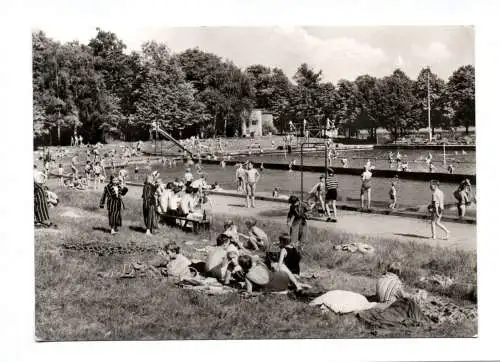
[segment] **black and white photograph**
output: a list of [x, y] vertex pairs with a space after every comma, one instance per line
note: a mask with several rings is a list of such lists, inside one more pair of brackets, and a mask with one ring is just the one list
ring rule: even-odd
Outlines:
[[198, 360], [371, 361], [489, 360], [496, 354], [498, 314], [498, 188], [496, 153], [500, 131], [498, 89], [500, 53], [499, 3], [477, 0], [353, 1], [246, 0], [40, 1], [2, 3], [1, 20], [0, 95], [2, 110], [0, 231], [2, 291], [2, 361]]
[[38, 341], [148, 340], [435, 338], [478, 336], [476, 226], [475, 27], [470, 25], [396, 26], [352, 26], [156, 27], [130, 32], [104, 27], [73, 29], [51, 25], [32, 27], [32, 71], [35, 285], [35, 334]]

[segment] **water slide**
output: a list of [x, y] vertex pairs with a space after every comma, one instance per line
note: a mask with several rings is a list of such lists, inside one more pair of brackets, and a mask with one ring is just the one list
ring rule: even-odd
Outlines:
[[173, 143], [184, 151], [188, 153], [191, 157], [193, 156], [191, 151], [184, 147], [179, 141], [174, 138], [168, 133], [162, 129], [159, 126], [155, 127], [154, 125], [151, 131], [151, 132], [155, 132], [156, 131], [162, 136]]

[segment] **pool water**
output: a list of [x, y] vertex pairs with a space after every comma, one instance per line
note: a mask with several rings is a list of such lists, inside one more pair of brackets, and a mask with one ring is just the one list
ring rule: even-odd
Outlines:
[[[396, 169], [396, 163], [389, 164], [388, 159], [388, 150], [382, 150], [373, 149], [369, 150], [340, 150], [338, 157], [333, 164], [334, 167], [341, 167], [341, 158], [348, 158], [348, 167], [357, 168], [362, 168], [369, 159], [372, 165], [379, 169]], [[447, 167], [451, 163], [454, 167], [454, 173], [459, 174], [476, 174], [475, 156], [475, 151], [467, 151], [463, 154], [462, 151], [454, 151], [446, 152], [446, 166], [444, 163], [444, 159], [442, 150], [438, 152], [431, 151], [433, 163], [435, 167], [435, 172], [448, 173]], [[254, 153], [247, 156], [233, 156], [233, 158], [240, 159], [248, 158], [258, 164], [261, 162], [289, 164], [291, 161], [296, 160], [296, 164], [300, 165], [300, 152], [289, 153], [285, 158], [284, 154], [258, 154]], [[404, 160], [407, 160], [411, 171], [418, 172], [428, 172], [428, 166], [425, 160], [429, 151], [421, 150], [400, 150]], [[304, 153], [304, 164], [309, 165], [325, 165], [325, 157], [324, 152], [315, 152], [313, 153]], [[396, 157], [397, 150], [393, 150], [393, 157]]]

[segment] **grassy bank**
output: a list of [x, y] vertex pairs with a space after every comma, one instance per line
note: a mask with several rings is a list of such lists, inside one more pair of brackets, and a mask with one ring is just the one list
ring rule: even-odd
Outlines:
[[[270, 295], [245, 298], [237, 293], [215, 296], [211, 296], [177, 288], [164, 279], [107, 279], [96, 276], [99, 271], [121, 270], [124, 263], [135, 261], [146, 261], [153, 255], [146, 253], [118, 254], [99, 256], [88, 253], [63, 251], [62, 243], [93, 243], [101, 245], [118, 245], [159, 246], [170, 240], [178, 242], [189, 257], [204, 257], [199, 249], [212, 243], [216, 233], [195, 235], [164, 227], [153, 238], [146, 238], [139, 230], [142, 225], [139, 200], [127, 199], [123, 228], [118, 235], [113, 236], [103, 231], [107, 226], [106, 213], [97, 207], [100, 194], [89, 192], [60, 192], [61, 206], [51, 210], [52, 219], [59, 225], [59, 230], [37, 230], [35, 236], [36, 286], [36, 336], [45, 340], [148, 339], [301, 338], [341, 338], [374, 337], [373, 333], [351, 315], [341, 316], [322, 312], [305, 304], [281, 295]], [[378, 276], [383, 263], [398, 260], [404, 261], [404, 282], [411, 287], [417, 287], [420, 276], [435, 273], [451, 276], [462, 285], [476, 285], [476, 254], [472, 253], [374, 238], [352, 240], [352, 236], [343, 233], [311, 230], [310, 244], [304, 256], [304, 270], [323, 271], [318, 278], [318, 284], [327, 289], [345, 289], [371, 296], [375, 291], [374, 278]], [[385, 337], [427, 337], [432, 336], [455, 337], [471, 336], [477, 333], [477, 321], [468, 320], [455, 324], [441, 324], [429, 329], [409, 329], [403, 333], [387, 331], [377, 335]], [[365, 242], [375, 246], [376, 252], [372, 257], [336, 251], [331, 245], [351, 241]], [[475, 297], [469, 289], [435, 287], [432, 292], [451, 297], [456, 304], [471, 304]], [[273, 240], [287, 227], [272, 221], [262, 220], [261, 225]], [[213, 229], [220, 232], [223, 217], [215, 217]], [[242, 226], [244, 220], [234, 216], [234, 221]]]

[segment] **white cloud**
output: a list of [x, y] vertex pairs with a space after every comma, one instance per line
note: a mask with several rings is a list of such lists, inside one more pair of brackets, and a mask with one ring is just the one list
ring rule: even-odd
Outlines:
[[424, 46], [420, 45], [412, 45], [412, 51], [415, 56], [429, 61], [438, 61], [447, 60], [451, 58], [451, 53], [445, 44], [438, 42], [432, 42]]
[[277, 28], [276, 33], [276, 46], [281, 47], [280, 51], [290, 56], [290, 61], [294, 63], [296, 68], [300, 63], [305, 62], [317, 69], [322, 69], [326, 80], [338, 81], [341, 77], [351, 79], [359, 75], [369, 73], [373, 71], [383, 63], [387, 61], [387, 56], [383, 50], [349, 37], [341, 37], [319, 38], [311, 35], [303, 28], [298, 27], [296, 28]]

